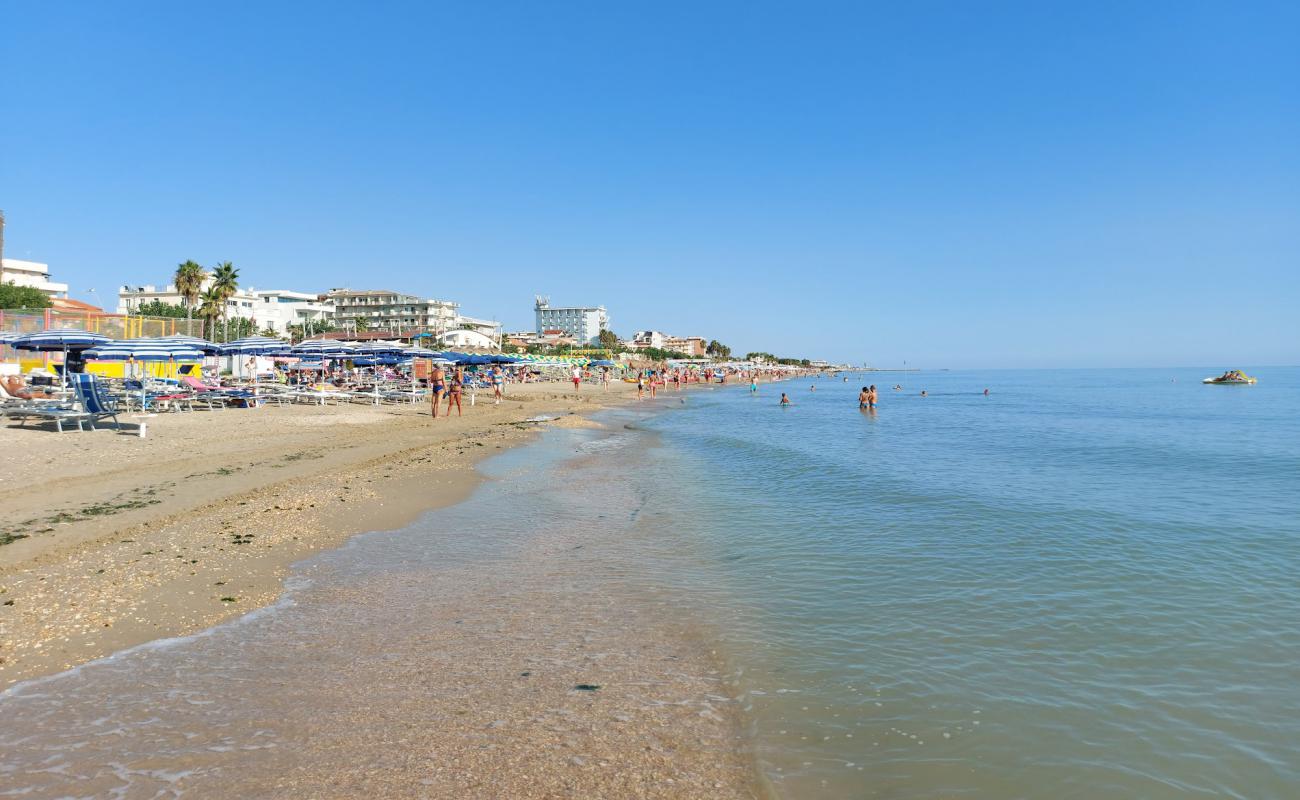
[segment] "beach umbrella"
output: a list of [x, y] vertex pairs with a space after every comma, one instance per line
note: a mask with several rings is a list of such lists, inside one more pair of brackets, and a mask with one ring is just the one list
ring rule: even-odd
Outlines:
[[173, 334], [168, 336], [158, 337], [159, 341], [182, 343], [190, 346], [201, 351], [206, 355], [216, 355], [222, 346], [208, 340], [197, 337], [189, 336], [182, 334]]
[[54, 329], [28, 334], [15, 338], [9, 344], [16, 349], [43, 352], [62, 352], [64, 357], [61, 378], [62, 385], [66, 386], [66, 376], [69, 351], [81, 351], [111, 340], [107, 336], [78, 329]]
[[268, 355], [288, 351], [289, 345], [284, 341], [277, 338], [261, 336], [251, 336], [218, 345], [218, 353], [225, 356], [242, 354], [253, 355]]
[[111, 341], [109, 337], [99, 334], [77, 329], [54, 329], [19, 336], [10, 343], [16, 348], [32, 351], [56, 352], [61, 351], [82, 350]]
[[[84, 351], [83, 357], [101, 361], [125, 361], [131, 363], [190, 361], [202, 361], [203, 351], [184, 343], [164, 340], [159, 338], [139, 338], [135, 339], [112, 341]], [[141, 408], [145, 408], [146, 392], [142, 379], [141, 384]]]
[[402, 349], [404, 354], [410, 357], [417, 358], [437, 358], [441, 356], [438, 352], [421, 347], [410, 347]]
[[292, 353], [298, 355], [345, 356], [359, 355], [359, 349], [351, 343], [336, 340], [316, 339], [302, 342], [292, 348]]
[[141, 338], [108, 342], [84, 351], [84, 357], [99, 360], [167, 361], [175, 360], [200, 360], [203, 356], [202, 350], [185, 343], [167, 341], [157, 338]]

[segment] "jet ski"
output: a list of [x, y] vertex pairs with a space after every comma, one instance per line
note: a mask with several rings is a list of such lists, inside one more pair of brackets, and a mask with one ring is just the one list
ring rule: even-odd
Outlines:
[[1239, 370], [1232, 370], [1225, 372], [1222, 376], [1204, 378], [1202, 384], [1223, 385], [1248, 385], [1257, 383], [1257, 379], [1247, 375], [1243, 372]]

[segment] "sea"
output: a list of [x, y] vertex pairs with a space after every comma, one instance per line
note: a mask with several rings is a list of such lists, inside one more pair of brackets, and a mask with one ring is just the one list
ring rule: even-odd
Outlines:
[[[330, 661], [331, 645], [382, 635], [376, 653], [416, 648], [442, 585], [467, 565], [504, 559], [560, 526], [584, 544], [583, 556], [625, 586], [627, 599], [696, 621], [718, 655], [742, 718], [741, 742], [777, 798], [1300, 798], [1300, 368], [1257, 368], [1255, 386], [1205, 386], [1200, 379], [1221, 369], [849, 372], [770, 383], [697, 387], [598, 415], [602, 429], [561, 428], [481, 464], [489, 480], [465, 503], [432, 512], [403, 531], [369, 534], [299, 565], [284, 602], [200, 636], [141, 649], [9, 691], [0, 703], [0, 796], [44, 796], [60, 775], [100, 774], [109, 786], [165, 791], [213, 760], [212, 740], [189, 733], [220, 723], [227, 749], [266, 759], [291, 708], [270, 715], [247, 675], [269, 676], [279, 693], [359, 668]], [[875, 410], [858, 408], [857, 392], [874, 382], [881, 398]], [[122, 770], [121, 764], [146, 754], [150, 770]]]

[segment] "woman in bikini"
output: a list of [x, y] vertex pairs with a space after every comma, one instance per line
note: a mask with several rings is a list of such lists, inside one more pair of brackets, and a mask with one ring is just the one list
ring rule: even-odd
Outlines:
[[446, 375], [444, 369], [439, 365], [435, 365], [431, 377], [432, 417], [436, 418], [439, 405], [446, 387], [445, 383], [446, 379]]
[[449, 389], [447, 395], [448, 403], [445, 416], [450, 417], [450, 410], [454, 403], [458, 413], [458, 417], [462, 415], [461, 397], [464, 381], [463, 373], [462, 369], [458, 367], [450, 381]]

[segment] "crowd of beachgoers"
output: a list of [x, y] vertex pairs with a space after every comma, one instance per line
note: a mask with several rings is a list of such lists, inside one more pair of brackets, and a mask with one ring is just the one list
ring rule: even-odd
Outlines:
[[[461, 415], [483, 395], [500, 404], [512, 385], [532, 383], [571, 383], [574, 392], [609, 387], [612, 382], [635, 383], [639, 399], [656, 397], [661, 388], [679, 389], [687, 385], [769, 380], [814, 372], [795, 367], [735, 362], [640, 362], [429, 351], [395, 344], [379, 346], [317, 340], [292, 346], [273, 340], [242, 341], [223, 346], [187, 337], [115, 341], [82, 331], [49, 331], [5, 341], [7, 348], [44, 351], [46, 361], [23, 374], [19, 362], [0, 366], [0, 415], [19, 424], [48, 425], [58, 430], [83, 429], [107, 418], [120, 429], [119, 413], [135, 415], [293, 404], [429, 404], [431, 416]], [[113, 378], [96, 365], [115, 365]]]

